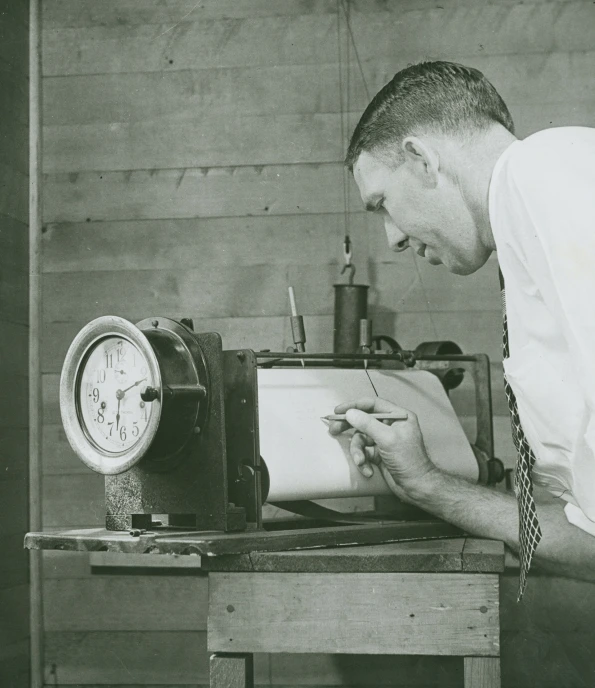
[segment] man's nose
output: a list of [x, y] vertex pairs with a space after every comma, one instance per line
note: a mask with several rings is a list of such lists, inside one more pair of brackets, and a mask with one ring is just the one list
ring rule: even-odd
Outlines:
[[389, 246], [393, 251], [398, 252], [406, 250], [409, 246], [409, 237], [400, 230], [390, 219], [385, 219], [385, 229]]

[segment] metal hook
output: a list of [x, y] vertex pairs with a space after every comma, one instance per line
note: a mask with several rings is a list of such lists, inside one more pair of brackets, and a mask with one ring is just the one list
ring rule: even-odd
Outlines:
[[341, 271], [341, 275], [343, 275], [348, 269], [350, 273], [348, 277], [348, 284], [352, 286], [354, 279], [354, 277], [356, 270], [355, 266], [349, 262], [344, 265]]

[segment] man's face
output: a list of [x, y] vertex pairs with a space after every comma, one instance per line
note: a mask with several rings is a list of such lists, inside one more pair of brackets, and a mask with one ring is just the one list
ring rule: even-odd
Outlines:
[[394, 251], [399, 252], [411, 247], [415, 252], [433, 265], [443, 264], [451, 272], [464, 275], [474, 272], [485, 263], [492, 251], [482, 244], [478, 229], [458, 187], [441, 172], [437, 172], [431, 177], [426, 178], [422, 160], [414, 161], [408, 159], [397, 167], [390, 166], [365, 150], [360, 154], [353, 169], [354, 177], [367, 210], [380, 214], [383, 218], [389, 246]]

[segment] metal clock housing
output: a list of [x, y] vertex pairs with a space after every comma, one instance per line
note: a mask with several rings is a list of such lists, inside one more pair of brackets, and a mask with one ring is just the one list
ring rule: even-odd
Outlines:
[[172, 458], [180, 454], [204, 419], [207, 411], [206, 394], [207, 373], [201, 351], [192, 333], [179, 323], [165, 318], [143, 320], [136, 325], [118, 316], [103, 316], [92, 321], [79, 332], [69, 349], [63, 367], [60, 385], [60, 406], [66, 436], [77, 455], [90, 468], [107, 476], [123, 473], [142, 460], [148, 470], [167, 470], [172, 467]]

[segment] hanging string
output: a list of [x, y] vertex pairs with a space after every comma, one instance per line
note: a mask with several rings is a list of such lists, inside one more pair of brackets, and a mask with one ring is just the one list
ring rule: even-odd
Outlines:
[[[345, 153], [347, 145], [347, 128], [345, 112], [345, 105], [343, 89], [343, 83], [344, 79], [343, 70], [342, 38], [341, 17], [342, 0], [336, 0], [337, 34], [338, 63], [339, 73], [339, 101], [340, 123], [340, 143], [341, 159]], [[345, 265], [343, 273], [346, 267], [350, 267], [352, 259], [352, 244], [350, 235], [349, 212], [349, 182], [348, 171], [343, 167], [342, 171], [343, 183], [343, 250]], [[347, 50], [347, 62], [346, 66], [347, 76], [346, 85], [347, 107], [347, 112], [349, 109], [349, 100], [350, 96], [349, 87], [349, 48], [350, 44], [349, 37], [347, 37], [346, 52]]]
[[[348, 35], [347, 52], [349, 55], [349, 45], [352, 45], [356, 61], [368, 103], [371, 97], [354, 36], [350, 19], [350, 0], [337, 0], [337, 8], [340, 3], [345, 19]], [[435, 338], [439, 339], [437, 328], [432, 313], [426, 289], [416, 257], [415, 253], [411, 251], [411, 255], [422, 293], [427, 315]], [[347, 185], [345, 192], [346, 203], [348, 203], [349, 186]], [[341, 125], [343, 133], [344, 126], [342, 119]], [[347, 84], [349, 89], [349, 70]], [[349, 99], [348, 101], [348, 113], [349, 111]]]

